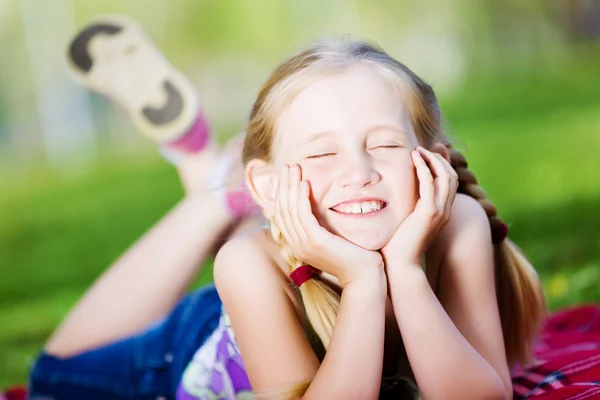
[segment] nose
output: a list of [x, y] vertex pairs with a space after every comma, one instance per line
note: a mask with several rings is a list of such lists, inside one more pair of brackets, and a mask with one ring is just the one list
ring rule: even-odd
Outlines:
[[372, 158], [367, 153], [361, 153], [347, 158], [341, 167], [337, 180], [339, 186], [347, 188], [359, 189], [373, 184], [380, 181], [381, 177], [374, 167]]

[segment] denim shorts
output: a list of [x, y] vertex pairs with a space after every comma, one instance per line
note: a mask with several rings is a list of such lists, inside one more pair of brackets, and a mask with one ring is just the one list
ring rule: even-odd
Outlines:
[[210, 285], [192, 292], [183, 298], [169, 315], [149, 327], [145, 332], [69, 358], [58, 358], [42, 351], [34, 364], [30, 374], [29, 387], [31, 400], [42, 400], [157, 399], [174, 399], [176, 391], [184, 370], [196, 351], [218, 326], [221, 310], [221, 302], [214, 286]]

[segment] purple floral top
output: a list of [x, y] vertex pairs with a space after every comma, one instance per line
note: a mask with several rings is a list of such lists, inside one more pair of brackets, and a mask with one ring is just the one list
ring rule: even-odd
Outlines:
[[176, 400], [255, 400], [245, 369], [228, 314], [223, 307], [218, 327], [213, 333], [197, 351], [185, 370], [181, 381], [178, 387], [176, 395]]

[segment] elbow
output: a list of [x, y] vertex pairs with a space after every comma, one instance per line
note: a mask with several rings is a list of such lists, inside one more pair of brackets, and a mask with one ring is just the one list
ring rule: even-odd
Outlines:
[[492, 393], [489, 398], [491, 399], [506, 400], [513, 400], [513, 394], [512, 381], [510, 376], [500, 378], [500, 381], [491, 386], [494, 388]]
[[513, 400], [513, 395], [512, 386], [508, 391], [505, 389], [504, 388], [502, 397], [498, 397], [504, 400]]
[[512, 400], [512, 391], [507, 393], [506, 389], [503, 387], [499, 388], [489, 388], [486, 390], [481, 392], [480, 396], [473, 396], [473, 393], [471, 392], [468, 397], [460, 397], [461, 399], [468, 398], [474, 398], [486, 400]]
[[475, 385], [471, 384], [455, 385], [452, 389], [440, 390], [428, 393], [421, 392], [424, 399], [452, 399], [461, 400], [469, 398], [470, 399], [495, 400], [513, 400], [512, 386], [509, 390], [501, 383], [488, 383], [489, 384]]
[[512, 385], [508, 386], [504, 385], [501, 379], [497, 379], [499, 381], [488, 384], [482, 391], [482, 395], [478, 398], [489, 400], [512, 400]]
[[513, 400], [512, 393], [506, 393], [506, 391], [504, 389], [501, 394], [500, 392], [494, 394], [489, 397], [486, 397], [486, 399], [493, 400]]
[[509, 376], [503, 377], [495, 373], [488, 376], [488, 379], [482, 380], [480, 388], [481, 390], [481, 396], [476, 398], [486, 399], [491, 400], [512, 400], [513, 398], [512, 382]]
[[512, 387], [507, 392], [507, 388], [503, 385], [494, 385], [494, 387], [490, 387], [488, 391], [479, 398], [490, 400], [512, 400], [513, 396], [512, 395]]

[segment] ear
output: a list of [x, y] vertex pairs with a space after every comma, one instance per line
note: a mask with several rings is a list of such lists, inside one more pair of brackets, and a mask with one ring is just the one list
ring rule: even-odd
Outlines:
[[430, 151], [434, 152], [439, 154], [450, 163], [450, 156], [449, 151], [446, 145], [440, 142], [436, 142], [432, 147]]
[[247, 164], [245, 174], [246, 184], [254, 200], [261, 208], [264, 216], [269, 220], [273, 218], [275, 209], [275, 197], [278, 181], [278, 176], [273, 166], [262, 160], [258, 159], [253, 159]]

